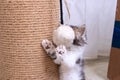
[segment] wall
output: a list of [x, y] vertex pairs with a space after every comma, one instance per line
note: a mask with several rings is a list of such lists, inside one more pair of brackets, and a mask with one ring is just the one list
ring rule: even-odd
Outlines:
[[86, 50], [84, 54], [85, 58], [91, 59], [96, 58], [97, 58], [98, 55], [107, 56], [109, 56], [111, 46], [113, 30], [114, 22], [115, 18], [116, 4], [117, 0], [73, 0], [69, 1], [71, 0], [65, 0], [67, 1], [70, 12], [71, 17], [69, 18], [71, 19], [69, 19], [65, 4], [64, 5], [64, 0], [63, 1], [63, 11], [64, 23], [66, 24], [75, 25], [79, 25], [77, 26], [84, 24], [86, 24], [87, 29], [88, 43]]

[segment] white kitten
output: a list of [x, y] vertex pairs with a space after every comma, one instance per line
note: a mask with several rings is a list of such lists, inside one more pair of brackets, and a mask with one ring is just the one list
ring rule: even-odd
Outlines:
[[[61, 40], [55, 39], [56, 37], [58, 38], [61, 39], [61, 37], [58, 37], [59, 36], [57, 33], [57, 36], [56, 35], [53, 35], [55, 44], [58, 45], [57, 46], [56, 48], [51, 41], [47, 40], [47, 39], [42, 41], [42, 45], [44, 49], [51, 58], [53, 59], [54, 63], [58, 64], [59, 66], [60, 64], [59, 68], [60, 76], [60, 80], [85, 80], [84, 69], [83, 71], [84, 66], [83, 68], [84, 62], [82, 56], [83, 54], [86, 42], [85, 41], [85, 36], [83, 36], [85, 33], [85, 27], [79, 27], [81, 28], [73, 27], [68, 29], [74, 29], [73, 30], [74, 32], [73, 34], [75, 34], [71, 36], [73, 37], [69, 36], [70, 34], [69, 32], [68, 37], [65, 36], [65, 38], [69, 40], [70, 39], [69, 45], [65, 42], [64, 44], [64, 40], [62, 41], [59, 43], [59, 41]], [[63, 32], [67, 35], [66, 31], [65, 33], [64, 30], [64, 28], [60, 28], [63, 29], [63, 31], [61, 32]], [[66, 47], [70, 47], [70, 50], [66, 48]], [[61, 35], [63, 33], [60, 33], [60, 34]], [[60, 44], [56, 44], [56, 43], [58, 43]], [[63, 43], [61, 45], [60, 43]], [[72, 30], [71, 31], [72, 34]]]

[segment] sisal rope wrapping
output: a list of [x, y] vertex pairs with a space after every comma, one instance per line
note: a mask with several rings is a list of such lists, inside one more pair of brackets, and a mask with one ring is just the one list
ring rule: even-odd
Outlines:
[[55, 29], [59, 23], [59, 0], [0, 0], [0, 80], [58, 80], [58, 71], [57, 67], [52, 61], [45, 53], [42, 48], [40, 44], [41, 40], [46, 38], [51, 40], [52, 39], [52, 35], [53, 29]]

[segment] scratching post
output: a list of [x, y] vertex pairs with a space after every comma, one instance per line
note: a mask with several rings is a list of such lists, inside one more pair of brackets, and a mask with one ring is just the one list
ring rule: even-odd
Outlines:
[[0, 80], [58, 80], [58, 71], [57, 67], [52, 61], [45, 53], [42, 48], [40, 44], [42, 40], [43, 39], [47, 38], [48, 39], [52, 39], [52, 35], [53, 29], [55, 29], [59, 23], [59, 0], [0, 0]]

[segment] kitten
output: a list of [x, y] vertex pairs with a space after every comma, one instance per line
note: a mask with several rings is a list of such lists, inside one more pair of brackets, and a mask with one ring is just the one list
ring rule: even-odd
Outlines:
[[85, 76], [83, 68], [84, 68], [83, 65], [84, 67], [84, 62], [82, 56], [84, 51], [85, 45], [86, 43], [84, 33], [85, 35], [85, 27], [79, 27], [81, 28], [73, 27], [72, 27], [75, 33], [75, 38], [72, 45], [70, 50], [67, 49], [66, 46], [62, 45], [60, 45], [56, 47], [55, 47], [51, 41], [47, 40], [47, 39], [42, 41], [42, 45], [44, 49], [51, 58], [53, 59], [54, 63], [55, 63], [61, 66], [59, 66], [60, 80], [85, 80]]

